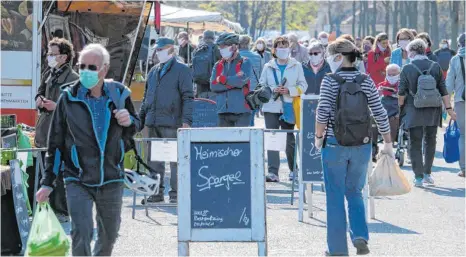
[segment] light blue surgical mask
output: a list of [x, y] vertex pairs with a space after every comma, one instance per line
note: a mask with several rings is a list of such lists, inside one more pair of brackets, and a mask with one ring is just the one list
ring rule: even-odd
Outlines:
[[93, 71], [86, 69], [84, 70], [80, 69], [79, 72], [79, 76], [80, 82], [85, 88], [90, 89], [91, 89], [96, 86], [99, 80], [98, 75], [98, 71]]

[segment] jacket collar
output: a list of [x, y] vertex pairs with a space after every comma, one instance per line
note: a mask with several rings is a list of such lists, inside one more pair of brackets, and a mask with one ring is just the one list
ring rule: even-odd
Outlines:
[[[324, 61], [322, 65], [318, 71], [319, 74], [322, 70], [323, 70], [328, 67], [329, 69], [329, 65], [328, 63], [324, 58]], [[311, 70], [312, 70], [312, 65], [311, 67], [310, 61], [305, 61], [307, 62], [303, 62], [302, 65], [307, 68]]]
[[[60, 73], [60, 74], [56, 80], [56, 83], [61, 84], [65, 83], [68, 77], [73, 71], [70, 65], [69, 64], [65, 64], [56, 71], [56, 72]], [[51, 69], [50, 72], [49, 76], [46, 81], [47, 83], [52, 80], [53, 76], [54, 76]]]

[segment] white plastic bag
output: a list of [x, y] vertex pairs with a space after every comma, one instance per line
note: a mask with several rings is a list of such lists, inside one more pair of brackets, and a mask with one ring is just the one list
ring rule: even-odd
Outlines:
[[395, 158], [386, 153], [381, 152], [375, 168], [372, 172], [369, 178], [370, 196], [389, 196], [402, 195], [411, 192], [411, 185], [399, 167], [395, 160]]

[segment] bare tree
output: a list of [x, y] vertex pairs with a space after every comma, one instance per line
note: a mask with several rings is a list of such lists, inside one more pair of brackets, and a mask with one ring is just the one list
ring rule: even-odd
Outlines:
[[430, 26], [430, 3], [429, 1], [425, 1], [424, 4], [424, 27], [423, 25], [424, 32], [431, 33]]
[[450, 15], [451, 21], [451, 32], [452, 30], [451, 39], [451, 47], [456, 47], [457, 45], [457, 38], [459, 31], [459, 16], [460, 2], [458, 1], [450, 1], [450, 9], [451, 17]]
[[356, 33], [355, 27], [356, 17], [356, 2], [357, 1], [353, 0], [352, 7], [352, 13], [353, 17], [352, 22], [352, 34], [355, 35]]
[[385, 27], [384, 32], [388, 34], [389, 32], [390, 15], [390, 1], [383, 1], [382, 4], [384, 8], [385, 14]]
[[362, 30], [363, 26], [362, 28], [362, 21], [363, 9], [363, 5], [362, 1], [359, 1], [359, 8], [360, 12], [359, 10], [358, 21], [358, 36], [362, 37], [365, 36], [363, 31]]
[[332, 4], [329, 0], [328, 3], [328, 23], [330, 26], [330, 31], [332, 27], [332, 21], [331, 17], [332, 19], [331, 12]]
[[408, 9], [409, 15], [408, 14], [409, 19], [409, 27], [417, 30], [418, 26], [418, 1], [411, 1], [413, 2], [409, 2], [409, 11]]
[[435, 42], [439, 42], [439, 31], [438, 12], [438, 8], [437, 3], [436, 1], [432, 1], [431, 4], [431, 16], [432, 22], [431, 27], [432, 29], [430, 35], [431, 41], [433, 42], [432, 47], [433, 49], [431, 50], [434, 50], [437, 43], [433, 43]]
[[393, 6], [394, 4], [393, 19], [393, 24], [392, 31], [394, 42], [396, 38], [395, 39], [398, 29], [398, 17], [399, 3], [398, 1], [394, 1]]
[[371, 23], [372, 27], [372, 34], [375, 36], [377, 33], [376, 29], [377, 19], [377, 1], [375, 0], [373, 2], [373, 7]]
[[241, 11], [239, 15], [239, 21], [240, 25], [244, 28], [245, 31], [248, 31], [249, 27], [248, 16], [247, 14], [248, 4], [246, 1], [239, 1], [239, 8]]
[[408, 27], [407, 21], [408, 22], [407, 18], [408, 14], [408, 10], [407, 2], [405, 1], [401, 1], [400, 3], [399, 1], [400, 9], [399, 7], [400, 17], [400, 25], [403, 29], [404, 28]]

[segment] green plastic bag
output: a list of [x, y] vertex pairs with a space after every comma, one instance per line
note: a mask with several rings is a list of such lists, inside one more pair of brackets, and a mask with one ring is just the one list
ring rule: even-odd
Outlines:
[[[136, 167], [137, 162], [135, 156], [134, 150], [129, 150], [131, 151], [126, 152], [124, 156], [124, 168], [127, 169], [133, 170], [137, 168]], [[142, 146], [139, 154], [144, 160], [144, 148], [146, 147]], [[144, 136], [140, 133], [135, 134], [135, 138], [141, 138]], [[144, 144], [142, 145], [147, 145], [148, 144]]]
[[70, 245], [66, 234], [52, 209], [48, 203], [40, 203], [35, 214], [28, 240], [25, 256], [64, 256], [68, 255]]

